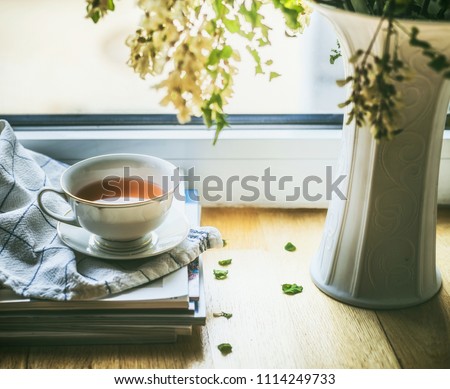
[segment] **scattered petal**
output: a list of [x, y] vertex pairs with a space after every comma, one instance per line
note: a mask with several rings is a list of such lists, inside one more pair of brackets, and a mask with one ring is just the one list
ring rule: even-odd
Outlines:
[[284, 284], [283, 283], [282, 288], [283, 293], [290, 295], [294, 295], [302, 292], [303, 291], [303, 287], [301, 285], [293, 284]]
[[284, 246], [284, 248], [285, 250], [291, 252], [296, 251], [296, 247], [293, 243], [289, 242]]
[[213, 270], [213, 273], [216, 279], [221, 280], [226, 279], [228, 275], [228, 270]]
[[230, 319], [233, 315], [231, 313], [221, 312], [219, 313], [213, 313], [213, 317], [225, 317], [226, 319]]
[[226, 355], [232, 352], [232, 346], [228, 343], [222, 343], [217, 346], [217, 347], [223, 355]]

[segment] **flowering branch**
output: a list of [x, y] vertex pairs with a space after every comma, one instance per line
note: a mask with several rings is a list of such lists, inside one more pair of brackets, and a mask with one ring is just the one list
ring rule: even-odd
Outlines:
[[[337, 0], [318, 0], [321, 2], [347, 9], [362, 10], [366, 13], [381, 16], [377, 29], [368, 47], [364, 50], [360, 50], [349, 60], [354, 68], [354, 74], [343, 80], [336, 81], [340, 87], [350, 83], [352, 92], [347, 100], [338, 106], [342, 107], [351, 106], [348, 118], [347, 125], [354, 120], [358, 127], [368, 124], [375, 139], [390, 139], [404, 131], [399, 126], [398, 112], [402, 104], [402, 98], [397, 90], [398, 83], [407, 80], [412, 72], [399, 57], [399, 34], [406, 34], [409, 38], [410, 45], [421, 48], [424, 55], [430, 58], [429, 66], [445, 78], [450, 78], [450, 60], [434, 48], [427, 42], [419, 39], [419, 30], [414, 26], [410, 31], [404, 27], [398, 19], [404, 17], [414, 17], [421, 18], [425, 15], [432, 19], [439, 19], [450, 18], [447, 12], [450, 4], [450, 0], [434, 0], [435, 5], [439, 5], [439, 10], [433, 14], [431, 10], [431, 1], [423, 0], [421, 6], [411, 0], [397, 0], [375, 1], [371, 2], [355, 0], [348, 0], [344, 3]], [[373, 44], [382, 30], [385, 34], [382, 55], [378, 56], [372, 53]]]
[[[187, 0], [183, 1], [169, 0], [138, 0], [137, 4], [143, 14], [139, 28], [125, 41], [130, 50], [129, 64], [144, 80], [147, 76], [164, 75], [164, 80], [154, 87], [163, 90], [165, 94], [160, 104], [174, 106], [178, 112], [177, 116], [180, 123], [190, 122], [192, 116], [202, 116], [207, 127], [215, 126], [215, 143], [223, 127], [228, 126], [225, 108], [233, 93], [234, 79], [241, 56], [230, 40], [231, 35], [238, 35], [247, 41], [247, 50], [255, 62], [255, 74], [265, 74], [273, 61], [262, 61], [258, 49], [264, 46], [270, 45], [270, 27], [266, 23], [262, 10], [271, 4], [284, 15], [287, 28], [293, 31], [301, 31], [309, 21], [310, 9], [299, 0]], [[95, 22], [114, 9], [114, 0], [88, 0], [88, 16]], [[269, 74], [269, 80], [280, 75], [272, 70]]]

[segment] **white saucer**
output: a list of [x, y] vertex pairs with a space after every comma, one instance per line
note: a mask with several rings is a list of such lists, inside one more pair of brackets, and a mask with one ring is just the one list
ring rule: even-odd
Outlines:
[[66, 245], [79, 252], [98, 258], [117, 260], [122, 260], [126, 259], [131, 260], [154, 256], [168, 251], [176, 246], [180, 243], [187, 237], [189, 230], [189, 223], [183, 212], [172, 206], [163, 224], [151, 233], [151, 237], [148, 244], [140, 247], [136, 250], [127, 251], [119, 249], [103, 249], [97, 244], [98, 238], [93, 234], [80, 227], [58, 222], [57, 227], [57, 231], [59, 236]]

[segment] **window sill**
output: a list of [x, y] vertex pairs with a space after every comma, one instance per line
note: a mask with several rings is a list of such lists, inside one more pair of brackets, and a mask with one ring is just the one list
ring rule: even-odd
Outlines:
[[[233, 126], [233, 130], [224, 130], [216, 146], [211, 145], [214, 132], [205, 130], [198, 126], [186, 126], [182, 127], [174, 125], [161, 130], [159, 126], [117, 126], [84, 128], [48, 128], [42, 127], [38, 129], [22, 127], [17, 133], [19, 139], [26, 147], [69, 163], [96, 155], [111, 153], [144, 153], [167, 159], [186, 170], [194, 167], [194, 173], [200, 176], [200, 183], [208, 176], [219, 176], [225, 183], [231, 176], [253, 176], [262, 177], [266, 168], [270, 168], [270, 173], [278, 178], [291, 175], [293, 184], [301, 183], [306, 176], [317, 176], [325, 183], [326, 166], [335, 167], [340, 147], [341, 130], [332, 125], [325, 126], [297, 125], [259, 126], [255, 125]], [[298, 208], [327, 208], [328, 202], [323, 195], [323, 200], [312, 202], [301, 197], [296, 201], [286, 202], [286, 190], [282, 191], [276, 188], [271, 192], [276, 198], [272, 201], [261, 195], [256, 201], [243, 203], [239, 197], [250, 194], [235, 182], [231, 187], [233, 193], [226, 199], [225, 192], [219, 201], [202, 200], [203, 206], [234, 206], [238, 205], [253, 206]], [[450, 182], [444, 178], [450, 175], [450, 129], [444, 132], [444, 139], [441, 162], [438, 200], [440, 204], [450, 204]], [[325, 193], [325, 185], [313, 183], [310, 188], [313, 193]], [[259, 189], [263, 194], [263, 186], [258, 184]]]

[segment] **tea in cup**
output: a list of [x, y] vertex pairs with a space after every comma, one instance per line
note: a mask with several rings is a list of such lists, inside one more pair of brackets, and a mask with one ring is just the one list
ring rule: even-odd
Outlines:
[[[177, 168], [171, 163], [156, 157], [137, 154], [110, 154], [86, 159], [71, 166], [64, 171], [60, 179], [61, 190], [48, 187], [42, 188], [38, 194], [38, 205], [44, 213], [60, 222], [82, 227], [94, 235], [95, 244], [105, 250], [135, 249], [149, 244], [155, 237], [154, 231], [163, 223], [170, 209], [176, 187], [174, 180]], [[62, 215], [53, 211], [46, 206], [44, 196], [48, 192], [53, 192], [63, 197], [69, 204], [72, 211], [72, 215]]]

